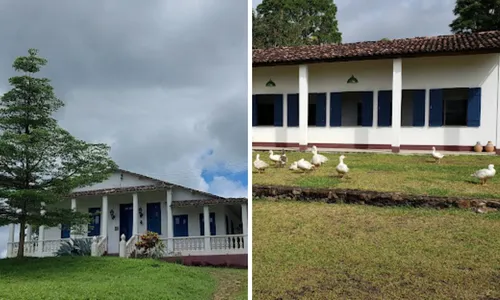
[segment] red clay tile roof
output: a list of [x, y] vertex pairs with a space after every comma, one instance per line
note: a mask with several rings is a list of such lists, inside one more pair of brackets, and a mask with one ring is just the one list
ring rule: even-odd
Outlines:
[[144, 178], [149, 179], [156, 182], [160, 185], [164, 186], [166, 185], [174, 187], [181, 188], [204, 195], [209, 196], [215, 198], [224, 198], [219, 196], [209, 193], [193, 189], [179, 185], [175, 184], [165, 181], [151, 177], [129, 171], [122, 169], [118, 169], [118, 171], [125, 173], [127, 173], [131, 175]]
[[225, 198], [223, 199], [207, 199], [193, 200], [177, 201], [173, 201], [172, 203], [172, 207], [178, 207], [199, 206], [209, 205], [224, 204], [231, 204], [248, 203], [248, 199], [244, 198]]
[[281, 47], [265, 49], [257, 49], [253, 50], [253, 67], [271, 66], [278, 65], [293, 65], [305, 63], [382, 59], [427, 56], [462, 54], [495, 53], [500, 52], [500, 31], [490, 31], [474, 34], [446, 35], [430, 37], [420, 37], [400, 39], [362, 42], [341, 44], [336, 44], [290, 47]]
[[164, 184], [162, 185], [148, 185], [128, 187], [117, 188], [101, 189], [96, 190], [84, 191], [74, 192], [70, 194], [70, 197], [94, 196], [101, 195], [113, 195], [134, 192], [148, 191], [163, 190], [167, 189], [169, 186]]
[[127, 170], [121, 169], [116, 170], [119, 172], [125, 173], [142, 178], [148, 179], [153, 181], [157, 184], [151, 185], [147, 185], [131, 187], [115, 188], [94, 190], [88, 191], [84, 191], [74, 192], [69, 195], [70, 197], [102, 195], [119, 194], [134, 192], [146, 191], [161, 190], [167, 189], [169, 187], [174, 187], [181, 188], [213, 198], [218, 199], [224, 199], [222, 197], [209, 193], [193, 189], [161, 180], [151, 177], [136, 173]]
[[[151, 177], [129, 171], [127, 170], [119, 169], [116, 171], [120, 172], [130, 174], [130, 175], [151, 180], [157, 184], [130, 187], [114, 188], [93, 190], [87, 191], [80, 191], [69, 194], [69, 198], [76, 197], [89, 196], [106, 195], [121, 194], [133, 192], [164, 190], [168, 188], [175, 187], [180, 188], [196, 193], [207, 196], [211, 197], [211, 200], [218, 199], [228, 199], [220, 196], [179, 185]], [[199, 201], [198, 199], [193, 201]]]

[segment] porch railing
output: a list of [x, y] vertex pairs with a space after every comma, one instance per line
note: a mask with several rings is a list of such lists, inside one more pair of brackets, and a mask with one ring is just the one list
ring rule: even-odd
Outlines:
[[[71, 240], [69, 238], [65, 238], [63, 239], [58, 239], [38, 241], [34, 240], [35, 241], [25, 241], [24, 248], [24, 256], [34, 256], [38, 257], [43, 256], [54, 256], [61, 246], [63, 242]], [[8, 243], [8, 247], [12, 247], [12, 257], [16, 256], [18, 252], [19, 248], [19, 242], [15, 242], [13, 243]], [[92, 242], [92, 237], [76, 237], [76, 239], [84, 239], [89, 241], [87, 242]], [[97, 237], [99, 242], [102, 242], [102, 237]]]
[[125, 257], [131, 257], [132, 255], [136, 250], [136, 243], [138, 240], [138, 235], [132, 235], [130, 239], [126, 242], [125, 249]]
[[[161, 238], [162, 242], [167, 246], [167, 256], [186, 255], [191, 255], [196, 254], [200, 255], [207, 254], [222, 254], [241, 253], [245, 253], [246, 249], [244, 242], [246, 235], [241, 234], [239, 235], [220, 235], [207, 237], [203, 236], [182, 237], [166, 238]], [[172, 245], [171, 249], [168, 249], [168, 245]], [[208, 240], [208, 244], [204, 243]]]
[[225, 235], [223, 236], [211, 236], [210, 238], [210, 242], [211, 250], [236, 250], [245, 249], [244, 240], [245, 235]]
[[192, 252], [200, 251], [204, 251], [205, 249], [205, 244], [204, 237], [202, 236], [196, 236], [192, 237], [176, 237], [172, 238], [173, 244], [173, 252], [188, 251], [194, 251]]

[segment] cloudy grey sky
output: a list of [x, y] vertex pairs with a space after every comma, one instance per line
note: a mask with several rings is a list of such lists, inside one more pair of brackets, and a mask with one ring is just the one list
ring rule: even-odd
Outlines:
[[[15, 74], [11, 67], [13, 61], [17, 56], [26, 55], [29, 48], [38, 48], [40, 55], [50, 60], [42, 75], [51, 79], [57, 95], [67, 104], [58, 114], [59, 123], [77, 137], [92, 142], [105, 142], [112, 146], [112, 156], [121, 168], [225, 196], [247, 196], [247, 2], [234, 0], [190, 1], [160, 0], [138, 1], [112, 0], [73, 1], [3, 0], [0, 5], [0, 94], [9, 89], [8, 78]], [[0, 254], [5, 248], [7, 229], [0, 227]]]
[[[382, 38], [400, 38], [420, 36], [428, 36], [446, 34], [450, 34], [449, 25], [454, 18], [452, 11], [455, 4], [455, 0], [344, 0], [334, 0], [338, 9], [337, 17], [339, 24], [339, 29], [343, 35], [343, 42], [352, 42], [374, 40], [378, 40]], [[251, 0], [254, 8], [261, 2], [261, 0]]]

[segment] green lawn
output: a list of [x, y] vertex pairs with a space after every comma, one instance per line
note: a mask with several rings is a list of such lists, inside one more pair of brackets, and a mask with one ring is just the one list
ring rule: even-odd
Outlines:
[[[335, 168], [338, 163], [339, 154], [321, 153], [330, 159], [327, 163], [308, 174], [303, 174], [299, 171], [295, 172], [287, 169], [292, 162], [303, 158], [310, 161], [312, 157], [312, 153], [287, 152], [288, 160], [288, 166], [284, 168], [276, 168], [272, 165], [264, 173], [258, 173], [254, 168], [253, 175], [253, 184], [268, 185], [280, 185], [306, 187], [335, 188], [374, 190], [388, 192], [402, 192], [410, 194], [441, 196], [462, 196], [478, 198], [500, 198], [500, 156], [460, 155], [447, 156], [443, 158], [440, 164], [436, 164], [430, 155], [406, 155], [355, 153], [347, 153], [344, 161], [350, 169], [350, 178], [342, 179], [337, 178]], [[499, 170], [497, 176], [491, 180], [484, 186], [479, 185], [477, 180], [469, 175], [478, 170], [486, 167], [493, 163]], [[261, 159], [269, 163], [268, 152], [255, 152], [260, 154]]]
[[0, 299], [61, 299], [107, 299], [238, 299], [247, 299], [247, 270], [237, 270], [233, 269], [192, 267], [144, 259], [125, 259], [109, 257], [92, 258], [88, 257], [66, 257], [62, 258], [42, 258], [8, 259], [0, 260]]
[[440, 210], [405, 208], [383, 208], [370, 206], [293, 202], [275, 202], [271, 200], [253, 200], [253, 299], [500, 299], [500, 213], [494, 213], [482, 215], [463, 210]]

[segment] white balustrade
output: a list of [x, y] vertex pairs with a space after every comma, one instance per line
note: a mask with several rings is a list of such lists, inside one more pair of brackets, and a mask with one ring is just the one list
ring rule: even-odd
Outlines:
[[222, 235], [220, 236], [211, 236], [210, 239], [210, 244], [211, 250], [215, 251], [226, 250], [236, 250], [245, 249], [244, 240], [245, 235]]
[[138, 237], [137, 235], [133, 235], [127, 242], [125, 248], [125, 257], [130, 257], [134, 252], [137, 253], [136, 242], [138, 241]]

